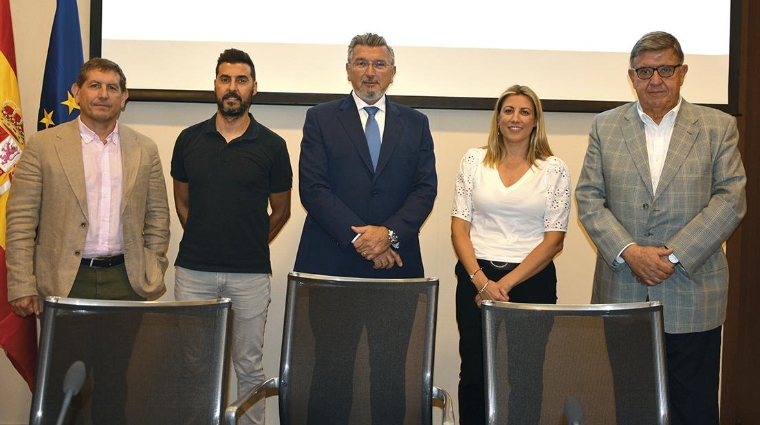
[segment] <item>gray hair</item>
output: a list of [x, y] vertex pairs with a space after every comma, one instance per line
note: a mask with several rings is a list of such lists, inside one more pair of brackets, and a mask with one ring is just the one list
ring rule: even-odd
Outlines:
[[672, 35], [666, 32], [658, 31], [650, 32], [641, 37], [636, 43], [633, 48], [630, 55], [630, 67], [634, 69], [634, 61], [637, 56], [643, 52], [652, 51], [659, 51], [668, 49], [672, 49], [678, 57], [681, 65], [684, 60], [684, 53], [678, 40]]
[[353, 51], [356, 46], [360, 45], [372, 47], [386, 47], [390, 53], [391, 61], [391, 65], [395, 65], [395, 54], [393, 48], [387, 44], [386, 40], [382, 36], [372, 33], [364, 33], [366, 34], [357, 35], [353, 37], [348, 47], [348, 53], [347, 57], [348, 63], [352, 62]]

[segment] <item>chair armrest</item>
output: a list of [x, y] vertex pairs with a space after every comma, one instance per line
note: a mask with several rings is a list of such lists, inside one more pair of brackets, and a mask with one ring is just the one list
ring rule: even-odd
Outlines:
[[276, 378], [270, 378], [253, 388], [229, 405], [225, 410], [225, 425], [236, 425], [238, 417], [248, 410], [256, 399], [266, 396], [266, 392], [272, 390], [279, 390], [279, 378], [275, 377]]
[[432, 398], [441, 402], [443, 411], [442, 422], [443, 425], [455, 425], [455, 417], [453, 409], [453, 403], [451, 397], [447, 391], [438, 387], [433, 386]]

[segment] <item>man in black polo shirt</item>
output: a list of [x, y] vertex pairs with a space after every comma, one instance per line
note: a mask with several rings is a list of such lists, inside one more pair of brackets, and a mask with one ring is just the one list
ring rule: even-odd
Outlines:
[[[270, 256], [268, 243], [279, 233], [290, 215], [292, 171], [285, 141], [269, 129], [257, 122], [249, 112], [251, 101], [257, 90], [254, 64], [246, 52], [228, 48], [218, 58], [214, 88], [218, 109], [214, 117], [183, 130], [177, 139], [171, 164], [176, 210], [184, 232], [176, 261], [175, 296], [176, 300], [188, 300], [227, 297], [233, 300], [232, 357], [238, 381], [238, 396], [264, 380], [262, 361], [264, 329], [270, 296]], [[252, 423], [264, 423], [264, 404], [262, 400], [249, 412]]]

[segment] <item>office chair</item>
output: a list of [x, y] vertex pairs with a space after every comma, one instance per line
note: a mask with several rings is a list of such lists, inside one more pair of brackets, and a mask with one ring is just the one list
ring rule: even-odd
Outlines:
[[448, 392], [432, 386], [438, 283], [437, 279], [364, 279], [292, 273], [288, 276], [287, 296], [279, 376], [256, 387], [228, 407], [225, 414], [227, 425], [237, 424], [237, 418], [262, 396], [278, 393], [280, 425], [334, 424], [338, 425], [403, 424], [431, 424], [434, 399], [443, 409], [443, 423], [454, 425], [453, 407]]
[[[47, 297], [44, 302], [36, 385], [31, 408], [30, 425], [62, 423], [71, 424], [220, 424], [224, 399], [231, 301], [227, 299], [200, 301], [169, 302], [109, 301]], [[67, 410], [62, 418], [60, 410]]]
[[662, 305], [658, 302], [600, 305], [548, 305], [484, 301], [482, 305], [486, 383], [487, 424], [545, 424], [614, 425], [669, 424]]

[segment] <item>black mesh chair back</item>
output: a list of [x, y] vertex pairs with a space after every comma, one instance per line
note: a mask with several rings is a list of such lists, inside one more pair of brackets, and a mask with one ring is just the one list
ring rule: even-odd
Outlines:
[[453, 424], [453, 414], [448, 394], [432, 385], [438, 283], [437, 279], [408, 279], [376, 280], [291, 273], [288, 278], [287, 296], [281, 357], [280, 375], [242, 398], [227, 409], [227, 424], [234, 423], [246, 398], [263, 389], [278, 387], [280, 421], [282, 425], [334, 424], [338, 425], [403, 424], [431, 424], [433, 399], [440, 399], [444, 406], [444, 419]]
[[558, 305], [526, 304], [486, 301], [482, 304], [486, 385], [486, 411], [488, 424], [545, 424], [620, 425], [669, 424], [662, 313], [662, 305], [658, 302], [602, 305]]
[[64, 385], [68, 385], [67, 372], [76, 361], [84, 362], [86, 378], [80, 392], [72, 399], [64, 424], [141, 424], [217, 424], [221, 421], [225, 392], [226, 364], [231, 303], [229, 299], [202, 301], [170, 302], [105, 301], [48, 297], [44, 302], [36, 387], [33, 397], [30, 424], [56, 424], [64, 401]]

